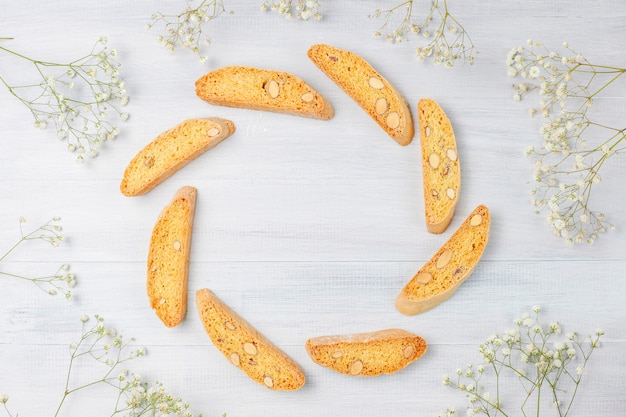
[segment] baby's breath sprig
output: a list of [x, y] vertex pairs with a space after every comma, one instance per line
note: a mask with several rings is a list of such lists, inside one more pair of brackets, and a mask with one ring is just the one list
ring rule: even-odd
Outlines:
[[[51, 295], [55, 295], [59, 293], [63, 294], [66, 299], [72, 299], [72, 294], [71, 290], [76, 284], [76, 279], [75, 274], [71, 273], [69, 265], [64, 264], [59, 267], [55, 273], [46, 276], [32, 277], [4, 271], [0, 271], [0, 276], [15, 278], [30, 281], [43, 291]], [[63, 240], [62, 231], [62, 227], [59, 223], [61, 219], [59, 217], [55, 217], [38, 227], [29, 232], [25, 232], [23, 226], [27, 220], [22, 216], [20, 219], [20, 239], [7, 250], [4, 254], [0, 256], [0, 263], [25, 242], [39, 240], [44, 241], [54, 247], [58, 247]]]
[[320, 11], [319, 0], [297, 0], [297, 4], [295, 6], [293, 0], [282, 0], [278, 1], [270, 0], [264, 0], [261, 6], [261, 11], [275, 11], [287, 19], [291, 19], [295, 16], [299, 20], [308, 20], [312, 18], [319, 21], [323, 16]]
[[[127, 362], [146, 355], [145, 349], [134, 347], [134, 339], [126, 339], [113, 328], [106, 325], [102, 316], [94, 315], [95, 323], [87, 314], [80, 317], [82, 324], [82, 334], [79, 340], [69, 345], [70, 358], [64, 382], [63, 394], [55, 411], [51, 416], [57, 417], [69, 399], [85, 389], [97, 386], [107, 389], [111, 389], [115, 394], [112, 408], [109, 412], [111, 417], [118, 416], [138, 417], [143, 416], [162, 416], [193, 417], [189, 404], [179, 398], [168, 393], [160, 382], [152, 384], [143, 381], [141, 376], [124, 368]], [[96, 362], [98, 376], [90, 381], [73, 385], [74, 379], [72, 373], [79, 363], [90, 359]], [[8, 395], [0, 395], [0, 401], [9, 417], [14, 417], [7, 405], [9, 399]]]
[[450, 12], [446, 0], [430, 0], [430, 10], [421, 21], [414, 17], [414, 0], [406, 0], [388, 9], [378, 9], [369, 17], [382, 19], [383, 23], [373, 34], [378, 37], [385, 35], [385, 39], [393, 43], [408, 41], [411, 35], [421, 36], [428, 40], [428, 44], [416, 48], [417, 58], [422, 61], [431, 58], [436, 65], [442, 64], [447, 67], [451, 67], [459, 59], [473, 65], [477, 54], [477, 49], [469, 35], [461, 24]]
[[564, 43], [564, 53], [549, 50], [539, 42], [528, 40], [526, 46], [520, 46], [512, 50], [507, 57], [508, 72], [510, 77], [521, 79], [519, 83], [513, 83], [514, 100], [519, 101], [533, 92], [539, 95], [538, 109], [534, 107], [530, 109], [531, 116], [539, 111], [543, 118], [541, 129], [543, 140], [542, 147], [529, 146], [526, 154], [534, 158], [535, 168], [532, 204], [537, 207], [537, 213], [545, 211], [555, 235], [566, 238], [569, 243], [593, 243], [601, 233], [615, 226], [606, 222], [604, 213], [592, 210], [590, 206], [592, 186], [601, 180], [600, 171], [609, 158], [616, 155], [626, 156], [626, 126], [612, 126], [593, 120], [589, 111], [595, 99], [626, 72], [626, 68], [594, 64]]
[[207, 62], [208, 57], [204, 52], [204, 48], [210, 45], [211, 40], [204, 29], [204, 24], [212, 21], [227, 12], [222, 0], [202, 0], [197, 6], [193, 6], [194, 0], [189, 0], [188, 5], [183, 11], [177, 14], [166, 14], [159, 12], [152, 14], [152, 22], [147, 25], [147, 29], [151, 29], [156, 25], [164, 25], [165, 34], [157, 36], [157, 40], [170, 52], [174, 52], [177, 47], [189, 50], [198, 56], [201, 63]]
[[[562, 328], [558, 322], [544, 323], [539, 320], [540, 306], [534, 306], [531, 313], [524, 314], [514, 321], [515, 328], [491, 336], [478, 348], [484, 362], [478, 365], [470, 364], [463, 368], [458, 368], [453, 376], [444, 375], [443, 384], [464, 392], [470, 403], [467, 409], [467, 416], [483, 414], [490, 417], [518, 415], [513, 409], [520, 410], [523, 416], [541, 416], [551, 409], [560, 417], [566, 417], [571, 410], [589, 360], [594, 350], [600, 346], [600, 339], [604, 332], [598, 329], [586, 337], [581, 337], [578, 332], [570, 332], [561, 338]], [[505, 395], [510, 383], [507, 378], [517, 379], [523, 388], [523, 399], [517, 407]], [[456, 411], [449, 407], [440, 417], [456, 416]], [[495, 385], [488, 389], [485, 380], [490, 380]]]
[[126, 121], [129, 115], [121, 110], [129, 101], [124, 82], [119, 78], [119, 64], [116, 50], [107, 48], [107, 38], [101, 37], [87, 55], [67, 63], [54, 63], [31, 58], [0, 45], [0, 51], [30, 62], [39, 78], [38, 82], [21, 85], [11, 85], [5, 75], [0, 75], [0, 81], [9, 91], [16, 98], [29, 109], [35, 120], [35, 127], [45, 129], [50, 122], [55, 126], [58, 140], [67, 141], [67, 149], [78, 154], [77, 159], [79, 163], [85, 162], [85, 157], [94, 158], [103, 142], [116, 138], [120, 130], [116, 123], [108, 120], [110, 113], [114, 114], [122, 121]]

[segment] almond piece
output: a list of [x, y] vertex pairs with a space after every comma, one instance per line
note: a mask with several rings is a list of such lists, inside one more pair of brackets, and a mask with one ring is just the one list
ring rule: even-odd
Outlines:
[[430, 126], [426, 126], [424, 129], [425, 135], [427, 137], [429, 137], [431, 134], [431, 130]]
[[440, 163], [440, 157], [435, 153], [431, 153], [429, 156], [429, 165], [434, 169], [438, 168], [438, 167]]
[[263, 383], [269, 388], [273, 387], [274, 383], [273, 379], [269, 376], [266, 375], [263, 379]]
[[383, 81], [380, 79], [376, 77], [371, 77], [368, 82], [371, 88], [375, 89], [376, 90], [380, 90], [384, 88], [385, 87]]
[[456, 194], [455, 190], [451, 188], [448, 188], [446, 191], [446, 195], [447, 195], [450, 200], [451, 198], [451, 200], [455, 198]]
[[415, 349], [414, 345], [406, 345], [408, 346], [404, 347], [402, 352], [404, 357], [407, 359], [411, 358], [413, 355], [415, 351]]
[[375, 105], [375, 110], [378, 115], [381, 115], [387, 112], [388, 108], [388, 104], [387, 100], [383, 97], [381, 97], [376, 100]]
[[181, 240], [175, 240], [172, 244], [173, 249], [176, 251], [180, 251], [182, 245], [180, 241]]
[[344, 355], [342, 351], [336, 351], [332, 353], [331, 356], [334, 359], [340, 359]]
[[450, 261], [453, 253], [451, 249], [445, 249], [439, 257], [436, 263], [436, 267], [437, 269], [441, 269], [445, 267]]
[[226, 321], [224, 324], [225, 327], [230, 330], [233, 331], [236, 329], [234, 325], [229, 321]]
[[416, 278], [416, 281], [421, 284], [426, 284], [432, 280], [432, 276], [430, 273], [426, 272], [422, 272], [418, 274]]
[[149, 168], [153, 166], [155, 161], [153, 156], [147, 156], [144, 160], [144, 166]]
[[396, 112], [392, 112], [388, 114], [386, 119], [386, 123], [389, 128], [394, 129], [398, 128], [400, 125], [400, 117], [398, 113]]
[[234, 365], [238, 367], [240, 366], [240, 357], [238, 353], [234, 352], [229, 357], [230, 362]]
[[447, 157], [452, 161], [456, 161], [458, 157], [457, 153], [455, 149], [449, 148], [446, 152]]
[[469, 224], [473, 227], [479, 226], [482, 222], [483, 220], [482, 216], [479, 214], [475, 214], [470, 220]]
[[251, 342], [246, 342], [245, 344], [244, 342], [243, 348], [246, 353], [253, 356], [257, 354], [259, 352], [258, 351], [255, 345]]
[[212, 137], [217, 136], [220, 134], [220, 130], [217, 128], [211, 128], [207, 133], [207, 135]]
[[301, 95], [301, 100], [304, 102], [308, 103], [313, 102], [314, 98], [314, 94], [311, 92], [307, 92]]
[[363, 364], [362, 361], [358, 360], [354, 360], [350, 365], [350, 374], [353, 375], [358, 375], [362, 372], [363, 368]]
[[272, 99], [277, 98], [280, 92], [280, 87], [277, 81], [273, 80], [271, 80], [266, 84], [265, 88], [267, 92]]

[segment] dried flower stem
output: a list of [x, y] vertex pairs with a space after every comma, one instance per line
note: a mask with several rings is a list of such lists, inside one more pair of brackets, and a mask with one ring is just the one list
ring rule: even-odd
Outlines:
[[[427, 45], [416, 48], [417, 57], [421, 60], [432, 58], [434, 63], [450, 67], [459, 59], [473, 64], [477, 53], [477, 49], [472, 40], [462, 25], [450, 12], [446, 0], [430, 0], [430, 7], [428, 12], [419, 24], [414, 17], [414, 0], [406, 0], [393, 7], [384, 10], [378, 9], [369, 17], [384, 19], [382, 25], [374, 33], [375, 37], [385, 35], [385, 39], [393, 43], [408, 41], [410, 34], [420, 34], [425, 38], [429, 39]], [[430, 29], [435, 24], [434, 32]], [[389, 29], [395, 25], [394, 29]], [[399, 18], [395, 18], [399, 14]]]
[[[546, 324], [539, 320], [540, 307], [534, 306], [532, 314], [525, 314], [515, 321], [516, 328], [490, 337], [478, 349], [485, 362], [477, 366], [470, 364], [464, 369], [457, 369], [455, 379], [444, 374], [443, 383], [465, 393], [470, 403], [467, 412], [468, 416], [483, 414], [487, 416], [512, 416], [517, 415], [512, 409], [511, 400], [503, 397], [510, 383], [502, 381], [509, 375], [519, 381], [525, 395], [518, 409], [523, 416], [541, 416], [547, 402], [559, 417], [566, 417], [570, 412], [581, 383], [585, 368], [594, 350], [600, 346], [600, 339], [604, 332], [599, 329], [582, 339], [577, 332], [568, 333], [563, 340], [555, 340], [561, 333], [561, 325], [557, 322]], [[495, 386], [493, 391], [488, 391], [484, 380], [489, 378], [490, 370], [493, 374], [491, 378]], [[456, 411], [450, 407], [440, 417], [455, 416]]]
[[[434, 63], [450, 67], [459, 59], [472, 65], [478, 52], [471, 38], [459, 21], [451, 14], [446, 0], [428, 0], [430, 4], [428, 11], [418, 24], [414, 16], [414, 0], [407, 0], [387, 9], [378, 9], [368, 17], [384, 19], [382, 25], [374, 33], [375, 37], [384, 34], [386, 39], [393, 43], [407, 41], [411, 33], [419, 35], [429, 40], [427, 44], [416, 48], [417, 57], [421, 60], [432, 59]], [[201, 62], [207, 62], [207, 57], [201, 50], [202, 45], [209, 45], [210, 41], [203, 28], [204, 23], [213, 20], [227, 11], [222, 0], [203, 0], [198, 7], [191, 6], [192, 0], [182, 13], [169, 15], [158, 12], [152, 15], [152, 22], [146, 26], [150, 29], [157, 23], [165, 23], [165, 34], [157, 36], [157, 40], [172, 52], [178, 47], [190, 50], [199, 56]], [[288, 19], [297, 19], [302, 21], [322, 19], [319, 0], [263, 0], [260, 10], [276, 12]]]
[[0, 81], [10, 93], [29, 109], [35, 120], [35, 127], [45, 129], [49, 121], [55, 126], [58, 140], [67, 140], [67, 147], [69, 151], [78, 153], [77, 162], [84, 162], [86, 156], [93, 158], [97, 156], [99, 147], [104, 141], [115, 138], [119, 133], [119, 128], [107, 120], [108, 113], [113, 112], [123, 121], [128, 120], [128, 114], [121, 111], [121, 107], [128, 103], [124, 82], [119, 79], [118, 72], [119, 63], [115, 59], [117, 51], [107, 49], [106, 38], [101, 38], [87, 55], [67, 63], [55, 63], [31, 58], [0, 45], [0, 51], [31, 63], [40, 81], [35, 83], [22, 85], [11, 85], [5, 76], [0, 75]]
[[[30, 281], [43, 291], [51, 295], [55, 295], [59, 292], [63, 294], [66, 299], [72, 299], [71, 287], [72, 289], [76, 283], [75, 275], [69, 272], [70, 266], [63, 263], [54, 274], [40, 277], [29, 277], [19, 274], [12, 273], [4, 271], [0, 271], [0, 276], [22, 279]], [[61, 234], [62, 228], [59, 222], [61, 218], [55, 217], [37, 228], [29, 232], [24, 232], [23, 227], [25, 219], [20, 217], [20, 232], [21, 238], [6, 251], [0, 258], [0, 263], [20, 246], [24, 243], [29, 241], [40, 240], [48, 243], [54, 247], [58, 247], [64, 238]]]
[[294, 0], [282, 0], [278, 1], [272, 0], [265, 0], [261, 6], [261, 11], [276, 11], [287, 19], [291, 19], [295, 16], [299, 20], [307, 21], [311, 18], [318, 20], [322, 19], [323, 16], [320, 12], [319, 0], [297, 0], [297, 5], [294, 6]]
[[[565, 237], [569, 243], [593, 243], [600, 233], [612, 228], [613, 224], [607, 224], [603, 213], [592, 210], [590, 206], [593, 185], [602, 181], [599, 172], [609, 158], [615, 155], [626, 155], [626, 128], [612, 126], [592, 120], [589, 112], [595, 99], [626, 73], [626, 68], [594, 64], [564, 44], [565, 53], [550, 51], [538, 42], [529, 40], [526, 47], [521, 46], [512, 50], [507, 58], [510, 76], [522, 78], [521, 82], [513, 85], [514, 99], [518, 101], [535, 91], [540, 97], [538, 108], [545, 120], [540, 131], [545, 140], [540, 148], [529, 147], [526, 155], [534, 157], [536, 166], [534, 177], [536, 185], [533, 191], [533, 204], [538, 207], [538, 212], [548, 211], [548, 219], [555, 235]], [[535, 114], [538, 110], [532, 107], [531, 114]]]
[[166, 14], [159, 12], [152, 14], [152, 23], [147, 25], [147, 29], [152, 29], [155, 25], [160, 24], [164, 25], [165, 34], [157, 36], [157, 39], [168, 51], [173, 52], [178, 47], [189, 50], [199, 56], [200, 62], [207, 62], [207, 56], [203, 53], [202, 46], [208, 46], [210, 43], [210, 39], [203, 27], [205, 23], [210, 22], [227, 12], [222, 0], [204, 0], [196, 7], [192, 7], [193, 0], [190, 0], [187, 7], [181, 12], [177, 14]]
[[[188, 404], [167, 392], [159, 381], [152, 385], [143, 382], [140, 376], [121, 368], [128, 362], [144, 355], [145, 349], [133, 347], [134, 339], [126, 339], [112, 328], [105, 326], [104, 320], [101, 316], [95, 315], [95, 323], [90, 328], [87, 324], [90, 319], [87, 315], [80, 318], [83, 323], [82, 335], [78, 341], [69, 345], [70, 357], [63, 388], [63, 394], [52, 417], [58, 417], [67, 401], [78, 393], [89, 387], [99, 386], [116, 391], [117, 395], [110, 416], [120, 415], [134, 417], [160, 415], [166, 416], [173, 415], [181, 417], [193, 417]], [[100, 366], [98, 370], [99, 376], [91, 381], [73, 386], [71, 383], [73, 370], [77, 363], [84, 359], [92, 359]], [[2, 395], [0, 399], [8, 416], [14, 417], [7, 406], [8, 395]]]

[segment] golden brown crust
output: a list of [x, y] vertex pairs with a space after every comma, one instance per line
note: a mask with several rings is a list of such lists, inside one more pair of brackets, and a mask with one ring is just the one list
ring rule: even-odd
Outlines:
[[431, 233], [439, 234], [445, 231], [452, 219], [459, 196], [461, 183], [460, 178], [460, 165], [454, 132], [450, 122], [443, 110], [434, 100], [425, 98], [418, 101], [418, 116], [422, 157], [422, 164], [425, 210], [425, 215], [427, 230]]
[[471, 274], [482, 256], [488, 241], [490, 222], [490, 216], [488, 208], [480, 204], [466, 219], [450, 238], [404, 287], [396, 299], [396, 308], [405, 315], [413, 315], [421, 313], [433, 308], [449, 298]]
[[271, 390], [297, 390], [305, 384], [305, 377], [299, 365], [255, 329], [245, 320], [230, 308], [208, 289], [202, 289], [196, 292], [196, 305], [205, 329], [214, 344], [232, 364], [242, 370], [253, 380]]
[[330, 78], [352, 98], [357, 104], [363, 108], [378, 125], [400, 145], [409, 145], [414, 135], [414, 129], [411, 111], [404, 97], [377, 71], [365, 60], [355, 53], [324, 44], [318, 44], [310, 47], [308, 51], [308, 57]]
[[148, 255], [147, 270], [147, 293], [152, 307], [162, 322], [168, 327], [173, 327], [181, 323], [186, 313], [187, 305], [187, 292], [188, 270], [193, 222], [197, 192], [195, 188], [186, 186], [179, 189], [170, 202], [161, 212], [153, 229]]
[[127, 196], [136, 196], [145, 194], [203, 153], [212, 148], [221, 142], [235, 131], [235, 127], [232, 121], [214, 117], [201, 119], [189, 119], [161, 134], [137, 153], [125, 170], [120, 186], [121, 193]]
[[373, 332], [348, 335], [324, 336], [309, 339], [306, 343], [306, 350], [314, 362], [320, 365], [334, 370], [340, 373], [353, 376], [373, 376], [396, 373], [422, 356], [427, 349], [426, 341], [421, 337], [400, 329], [387, 329]]
[[286, 72], [241, 66], [227, 66], [207, 73], [195, 82], [197, 96], [210, 104], [231, 107], [268, 111], [325, 120], [332, 118], [334, 114], [334, 110], [331, 104], [319, 93], [298, 77]]

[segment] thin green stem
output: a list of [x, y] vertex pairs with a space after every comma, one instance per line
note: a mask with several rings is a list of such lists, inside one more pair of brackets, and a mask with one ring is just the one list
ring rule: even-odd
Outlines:
[[[64, 388], [63, 395], [60, 401], [54, 414], [54, 417], [57, 417], [63, 405], [69, 394], [69, 389], [70, 377], [72, 372], [73, 364], [75, 358], [74, 353], [72, 353], [68, 367], [67, 373], [66, 374]], [[76, 349], [81, 345], [85, 337], [83, 336]]]
[[[3, 406], [8, 416], [9, 417], [13, 417], [13, 415], [8, 408], [7, 404], [5, 403], [7, 402], [3, 402]], [[17, 416], [18, 415], [14, 416], [17, 417]]]
[[21, 244], [26, 240], [23, 238], [22, 238], [10, 248], [9, 249], [5, 254], [0, 257], [0, 262], [2, 261], [11, 253]]
[[26, 60], [33, 63], [37, 62], [37, 61], [22, 54], [16, 52], [10, 49], [0, 46], [0, 50], [4, 51], [15, 56]]
[[[32, 58], [8, 48], [0, 46], [0, 50], [4, 51], [8, 53], [32, 63], [36, 66], [41, 73], [39, 69], [39, 65], [47, 67], [70, 67], [90, 57], [93, 54], [86, 55], [68, 63], [57, 63], [46, 61], [39, 60]], [[7, 39], [13, 39], [11, 38], [4, 38]]]

